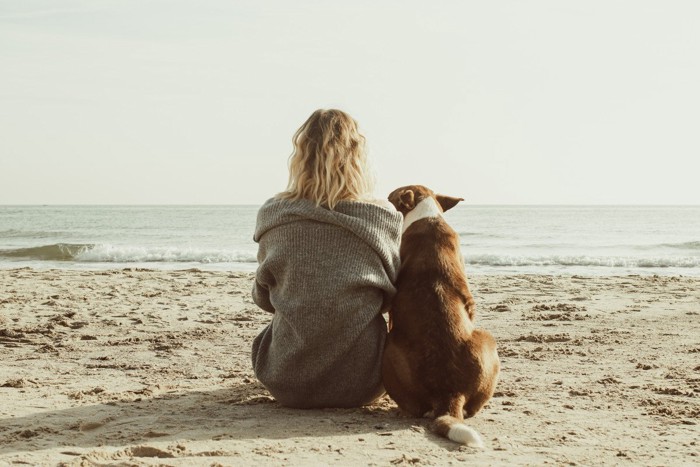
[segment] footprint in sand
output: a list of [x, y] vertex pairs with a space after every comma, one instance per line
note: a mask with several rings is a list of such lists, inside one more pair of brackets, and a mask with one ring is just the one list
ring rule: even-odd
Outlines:
[[90, 431], [94, 430], [101, 427], [105, 425], [105, 422], [82, 422], [78, 427], [79, 431], [83, 432]]

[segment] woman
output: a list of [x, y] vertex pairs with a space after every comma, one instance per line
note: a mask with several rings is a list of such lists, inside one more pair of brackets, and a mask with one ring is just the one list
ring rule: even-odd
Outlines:
[[351, 116], [339, 110], [316, 110], [296, 132], [293, 139], [294, 151], [290, 159], [288, 188], [265, 203], [259, 210], [254, 238], [259, 243], [257, 272], [252, 294], [256, 305], [273, 314], [271, 323], [253, 340], [252, 361], [256, 376], [282, 405], [300, 408], [337, 407], [354, 407], [370, 403], [384, 393], [381, 381], [381, 360], [387, 329], [382, 315], [395, 293], [394, 285], [399, 267], [399, 250], [402, 216], [389, 203], [371, 200], [372, 180], [368, 170], [363, 138]]

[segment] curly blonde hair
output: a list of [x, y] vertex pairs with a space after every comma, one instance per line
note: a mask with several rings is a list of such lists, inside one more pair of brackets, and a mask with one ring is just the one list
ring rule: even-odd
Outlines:
[[287, 189], [276, 196], [280, 199], [307, 199], [315, 202], [317, 206], [325, 206], [332, 210], [339, 201], [346, 200], [360, 201], [369, 198], [373, 190], [373, 179], [369, 170], [365, 148], [365, 137], [359, 132], [357, 122], [345, 112], [335, 109], [320, 109], [315, 111], [295, 133], [293, 139], [294, 150], [289, 159], [289, 180]]

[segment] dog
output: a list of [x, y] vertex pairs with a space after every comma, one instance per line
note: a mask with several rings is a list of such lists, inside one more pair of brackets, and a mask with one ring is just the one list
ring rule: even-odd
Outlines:
[[469, 446], [483, 448], [483, 443], [478, 432], [464, 423], [464, 417], [473, 417], [492, 397], [500, 369], [500, 364], [493, 336], [487, 331], [474, 328], [475, 303], [469, 290], [458, 235], [447, 223], [441, 215], [464, 199], [440, 195], [421, 185], [410, 185], [394, 190], [387, 199], [405, 216], [400, 249], [401, 265], [397, 281], [397, 291], [389, 311], [389, 331], [382, 363], [382, 377], [386, 391], [402, 410], [416, 417], [432, 414], [431, 430], [439, 435]]

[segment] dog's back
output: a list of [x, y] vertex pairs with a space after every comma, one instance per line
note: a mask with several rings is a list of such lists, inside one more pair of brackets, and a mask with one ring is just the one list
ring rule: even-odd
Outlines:
[[[474, 301], [469, 291], [459, 246], [459, 237], [442, 217], [428, 217], [415, 222], [402, 235], [400, 255], [402, 263], [397, 282], [397, 293], [394, 303], [394, 308], [402, 309], [410, 307], [414, 304], [424, 310], [427, 315], [436, 314], [448, 319], [455, 314], [461, 318], [461, 311], [467, 314], [466, 318], [471, 321], [474, 316]], [[453, 332], [462, 334], [463, 328], [454, 328]]]

